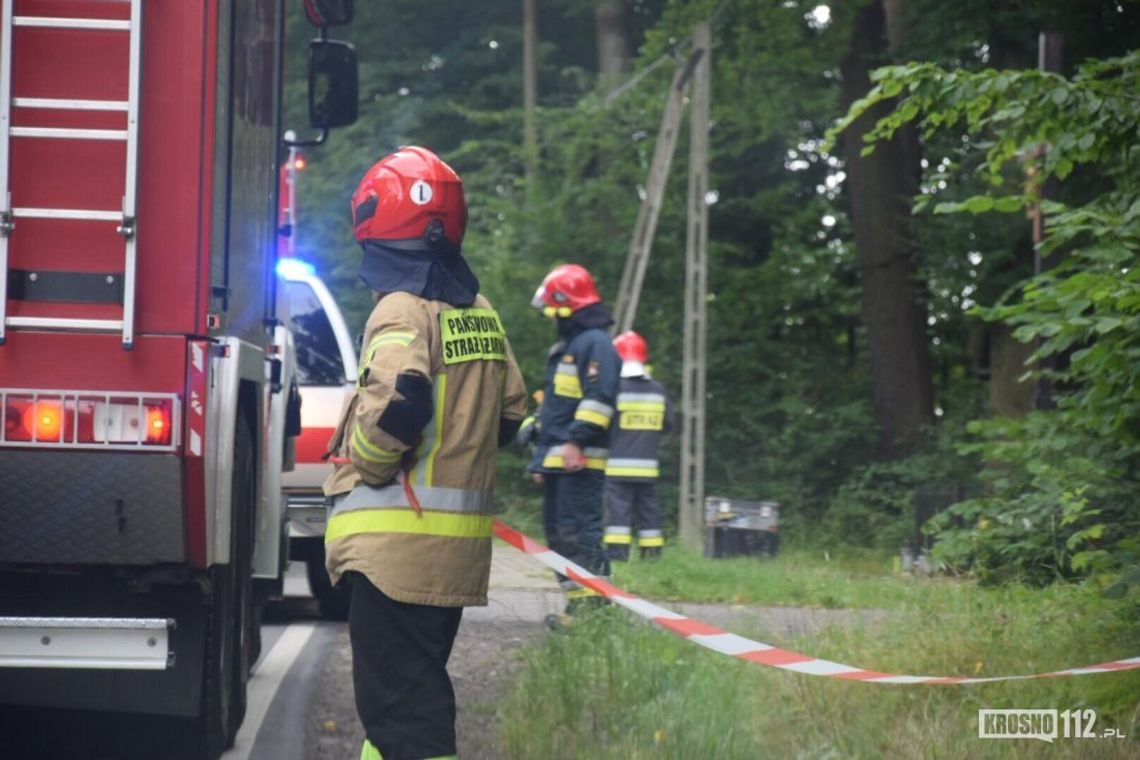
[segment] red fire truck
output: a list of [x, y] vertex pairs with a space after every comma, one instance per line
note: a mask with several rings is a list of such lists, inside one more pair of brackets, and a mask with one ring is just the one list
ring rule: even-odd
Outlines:
[[[281, 113], [285, 0], [0, 0], [0, 432], [0, 703], [174, 716], [186, 722], [191, 756], [213, 758], [232, 742], [244, 714], [246, 681], [259, 649], [259, 608], [280, 586], [286, 551], [281, 482], [299, 426], [292, 336], [280, 320], [275, 255], [278, 165], [283, 155]], [[321, 32], [309, 49], [309, 117], [321, 134], [356, 119], [356, 59], [350, 45], [326, 39], [326, 26], [351, 20], [352, 0], [287, 0], [300, 3]]]

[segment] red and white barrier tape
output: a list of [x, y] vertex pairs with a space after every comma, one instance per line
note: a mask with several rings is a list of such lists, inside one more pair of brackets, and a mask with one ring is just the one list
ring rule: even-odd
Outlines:
[[1140, 668], [1140, 656], [1047, 673], [991, 677], [925, 676], [903, 675], [874, 671], [817, 658], [736, 635], [650, 603], [618, 588], [500, 521], [494, 523], [495, 535], [554, 570], [657, 625], [711, 650], [745, 660], [805, 674], [845, 680], [895, 684], [966, 684], [1115, 672]]

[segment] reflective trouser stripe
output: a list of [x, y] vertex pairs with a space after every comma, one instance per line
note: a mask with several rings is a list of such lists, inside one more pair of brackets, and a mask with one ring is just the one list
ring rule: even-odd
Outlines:
[[659, 536], [651, 537], [639, 535], [638, 542], [639, 547], [644, 548], [663, 547], [665, 542], [663, 536]]
[[472, 515], [433, 511], [426, 508], [420, 513], [404, 509], [361, 509], [331, 516], [327, 524], [325, 539], [327, 543], [348, 535], [363, 533], [399, 533], [462, 538], [489, 538], [492, 534], [493, 517], [486, 515]]
[[[383, 760], [383, 756], [380, 752], [369, 740], [365, 739], [361, 750], [360, 760]], [[439, 756], [431, 758], [427, 758], [424, 760], [457, 760], [457, 755], [449, 755], [447, 756]]]
[[567, 600], [579, 599], [594, 596], [599, 596], [600, 594], [592, 589], [585, 587], [580, 587], [576, 588], [568, 589], [565, 592]]
[[627, 533], [625, 534], [611, 533], [610, 533], [608, 528], [607, 531], [603, 538], [603, 543], [608, 544], [628, 545], [632, 543], [632, 537]]
[[637, 477], [650, 479], [659, 477], [659, 467], [657, 459], [638, 458], [610, 457], [607, 462], [605, 475], [613, 477]]
[[656, 468], [613, 467], [608, 465], [605, 468], [606, 475], [612, 477], [636, 477], [648, 479], [653, 479], [659, 477], [659, 470]]

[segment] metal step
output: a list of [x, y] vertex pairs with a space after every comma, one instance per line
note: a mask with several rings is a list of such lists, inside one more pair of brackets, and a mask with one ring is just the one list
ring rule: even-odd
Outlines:
[[0, 617], [0, 667], [15, 668], [65, 668], [143, 670], [164, 670], [173, 664], [173, 654], [169, 648], [169, 632], [175, 621], [166, 619], [113, 618], [4, 617]]

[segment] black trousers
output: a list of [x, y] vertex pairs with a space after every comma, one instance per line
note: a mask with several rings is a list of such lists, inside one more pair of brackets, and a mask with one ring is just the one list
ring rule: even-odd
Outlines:
[[602, 545], [603, 525], [603, 512], [602, 495], [604, 483], [604, 473], [597, 470], [582, 470], [572, 473], [544, 473], [544, 528], [549, 548], [593, 573], [600, 575], [609, 575], [609, 562]]
[[455, 724], [456, 712], [455, 694], [446, 667], [462, 616], [462, 607], [438, 607], [403, 603], [389, 598], [360, 573], [350, 573], [351, 593], [349, 622], [356, 707], [368, 739], [380, 752], [385, 760], [419, 760], [456, 754]]
[[[637, 481], [624, 481], [607, 478], [604, 487], [604, 499], [607, 533], [612, 528], [624, 528], [630, 531], [627, 535], [629, 542], [619, 543], [606, 539], [608, 556], [613, 560], [624, 561], [628, 559], [633, 536], [631, 526], [636, 525], [639, 536], [643, 531], [660, 531], [662, 527], [662, 517], [656, 479]], [[643, 556], [661, 553], [659, 548], [639, 547]]]

